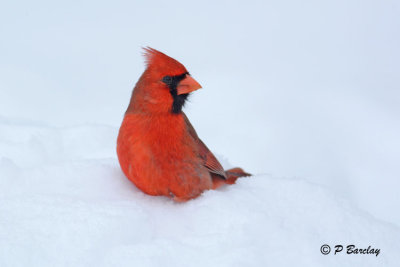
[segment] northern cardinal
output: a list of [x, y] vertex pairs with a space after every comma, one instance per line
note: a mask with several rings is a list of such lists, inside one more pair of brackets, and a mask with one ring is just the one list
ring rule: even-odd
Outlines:
[[233, 184], [238, 177], [251, 175], [238, 168], [225, 171], [216, 158], [199, 137], [182, 109], [189, 94], [194, 91], [201, 88], [200, 84], [192, 78], [185, 67], [174, 59], [152, 48], [144, 48], [147, 67], [134, 88], [129, 105], [120, 128], [117, 143], [117, 152], [120, 165], [123, 172], [139, 189], [148, 194], [169, 196], [178, 201], [185, 201], [199, 196], [203, 191], [216, 188], [224, 184]]

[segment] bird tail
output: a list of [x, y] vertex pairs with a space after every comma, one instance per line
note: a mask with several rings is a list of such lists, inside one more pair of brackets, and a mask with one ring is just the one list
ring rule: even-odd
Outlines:
[[231, 169], [225, 171], [225, 172], [227, 179], [225, 179], [221, 178], [221, 176], [213, 174], [212, 176], [213, 184], [213, 189], [219, 188], [221, 186], [225, 184], [234, 184], [238, 178], [243, 177], [247, 177], [252, 175], [250, 174], [245, 172], [243, 169], [239, 168], [233, 168]]

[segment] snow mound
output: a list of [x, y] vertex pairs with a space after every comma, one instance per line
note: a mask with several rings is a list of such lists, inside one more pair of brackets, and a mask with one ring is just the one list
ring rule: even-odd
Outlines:
[[[259, 175], [240, 179], [237, 184], [214, 191], [208, 191], [198, 198], [185, 203], [176, 203], [166, 197], [153, 197], [145, 195], [126, 179], [120, 171], [115, 152], [116, 128], [98, 125], [89, 125], [65, 128], [55, 128], [23, 122], [17, 123], [0, 119], [0, 266], [266, 266], [395, 266], [400, 260], [400, 230], [396, 226], [380, 221], [350, 205], [347, 201], [336, 196], [328, 189], [304, 180]], [[344, 252], [337, 255], [321, 255], [320, 248], [323, 244], [347, 246], [353, 244], [360, 248], [374, 247], [380, 249], [380, 255], [348, 255]]]

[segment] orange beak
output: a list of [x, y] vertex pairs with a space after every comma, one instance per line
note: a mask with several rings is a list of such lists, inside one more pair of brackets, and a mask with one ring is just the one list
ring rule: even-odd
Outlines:
[[177, 88], [177, 93], [178, 95], [185, 94], [192, 92], [201, 88], [202, 88], [200, 84], [194, 79], [191, 76], [187, 75], [186, 76], [178, 85]]

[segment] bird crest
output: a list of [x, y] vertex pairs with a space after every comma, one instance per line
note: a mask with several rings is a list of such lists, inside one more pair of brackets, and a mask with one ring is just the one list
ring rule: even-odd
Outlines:
[[144, 50], [143, 54], [145, 58], [145, 62], [148, 69], [159, 72], [163, 73], [167, 73], [171, 75], [177, 75], [182, 74], [187, 72], [186, 68], [179, 62], [176, 60], [172, 58], [157, 50], [150, 47], [144, 47], [143, 50]]

